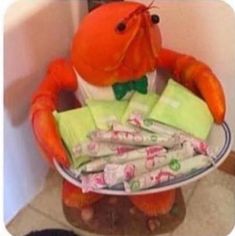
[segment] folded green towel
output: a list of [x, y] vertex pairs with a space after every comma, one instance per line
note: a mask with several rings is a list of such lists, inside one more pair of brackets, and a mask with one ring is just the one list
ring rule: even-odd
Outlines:
[[135, 92], [131, 98], [126, 109], [124, 114], [121, 119], [122, 123], [127, 123], [125, 122], [129, 119], [130, 115], [138, 113], [140, 115], [144, 118], [148, 115], [151, 110], [158, 100], [159, 96], [156, 93], [150, 92], [147, 94], [143, 94], [136, 92]]
[[85, 162], [89, 161], [90, 159], [88, 157], [84, 156], [75, 156], [72, 151], [75, 145], [84, 141], [88, 140], [87, 134], [95, 130], [96, 128], [94, 120], [88, 108], [86, 107], [82, 107], [84, 108], [80, 108], [67, 111], [59, 113], [55, 112], [54, 115], [56, 119], [59, 131], [62, 138], [66, 147], [69, 152], [72, 159], [72, 164], [75, 169]]
[[127, 106], [128, 102], [129, 101], [111, 101], [93, 100], [87, 100], [86, 102], [96, 124], [97, 128], [106, 130], [110, 128], [109, 124], [113, 121], [120, 121], [123, 114]]
[[180, 129], [201, 139], [206, 139], [210, 131], [211, 127], [213, 123], [213, 118], [207, 105], [203, 100], [196, 96], [191, 92], [187, 89], [171, 79], [170, 79], [159, 100], [156, 104], [148, 117], [149, 118]]

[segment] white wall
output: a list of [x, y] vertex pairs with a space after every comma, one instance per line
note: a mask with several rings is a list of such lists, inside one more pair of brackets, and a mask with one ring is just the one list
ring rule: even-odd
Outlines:
[[[33, 91], [37, 86], [42, 77], [47, 65], [53, 58], [66, 55], [68, 51], [75, 26], [79, 21], [86, 11], [86, 0], [20, 0], [9, 8], [6, 14], [4, 33], [4, 137], [4, 189], [5, 221], [9, 221], [16, 213], [22, 207], [41, 189], [47, 170], [47, 165], [42, 159], [33, 137], [27, 117], [30, 98]], [[235, 134], [235, 65], [235, 19], [234, 12], [224, 2], [216, 0], [157, 0], [156, 3], [160, 8], [153, 10], [158, 12], [161, 18], [160, 25], [163, 37], [164, 46], [192, 55], [208, 63], [222, 81], [226, 93], [228, 108], [226, 117]], [[151, 1], [141, 1], [146, 3]]]
[[71, 1], [63, 0], [58, 1], [48, 0], [20, 0], [10, 6], [6, 14], [4, 25], [4, 208], [4, 219], [6, 223], [39, 192], [43, 185], [48, 168], [47, 164], [42, 158], [38, 147], [34, 139], [30, 123], [28, 119], [28, 114], [31, 97], [33, 92], [41, 80], [46, 69], [46, 66], [53, 58], [65, 56], [68, 52], [75, 27], [87, 10], [86, 1], [79, 1], [75, 0]]

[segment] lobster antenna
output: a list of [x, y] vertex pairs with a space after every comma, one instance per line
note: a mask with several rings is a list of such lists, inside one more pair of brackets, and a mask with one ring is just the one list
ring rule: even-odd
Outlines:
[[147, 6], [147, 10], [148, 9], [152, 8], [153, 4], [155, 1], [156, 0], [152, 0], [152, 2]]
[[136, 9], [129, 13], [130, 14], [126, 17], [125, 17], [124, 21], [128, 21], [131, 17], [132, 18], [135, 13], [141, 13], [146, 11], [152, 8], [158, 8], [157, 6], [153, 6], [153, 5], [155, 1], [156, 0], [152, 0], [150, 4], [147, 6], [143, 8], [141, 7], [136, 8]]
[[155, 2], [155, 0], [154, 0], [146, 7], [146, 11], [147, 10], [154, 8], [158, 8], [159, 10], [159, 7], [152, 4], [156, 3]]

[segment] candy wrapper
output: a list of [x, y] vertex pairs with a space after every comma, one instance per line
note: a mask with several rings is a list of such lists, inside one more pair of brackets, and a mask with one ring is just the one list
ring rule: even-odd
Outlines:
[[183, 133], [179, 133], [178, 135], [180, 139], [181, 143], [186, 142], [190, 142], [191, 144], [194, 148], [197, 153], [206, 155], [212, 158], [215, 156], [214, 150], [211, 149], [208, 144], [204, 141], [193, 137], [187, 134]]
[[136, 92], [135, 92], [131, 98], [125, 111], [121, 119], [122, 123], [126, 123], [126, 122], [129, 117], [129, 115], [133, 113], [141, 115], [143, 117], [144, 117], [149, 114], [149, 113], [157, 102], [159, 98], [159, 94], [158, 96], [154, 91], [154, 93], [150, 92], [147, 94], [143, 94]]
[[119, 144], [105, 143], [98, 142], [94, 141], [88, 141], [80, 144], [77, 144], [73, 149], [73, 155], [77, 156], [81, 156], [98, 157], [112, 155], [121, 155], [126, 152], [134, 149], [134, 147], [130, 145]]
[[160, 168], [150, 172], [134, 178], [129, 181], [130, 182], [126, 181], [124, 183], [125, 191], [128, 192], [134, 192], [149, 188], [165, 182], [190, 173], [201, 168], [209, 166], [211, 162], [208, 156], [202, 155], [197, 155], [197, 156], [181, 161], [176, 160], [174, 159], [166, 166], [164, 166]]
[[150, 119], [145, 119], [141, 116], [137, 114], [131, 114], [128, 120], [128, 123], [136, 127], [137, 127], [141, 128], [150, 132], [167, 135], [173, 135], [178, 133], [183, 131], [181, 131], [172, 127], [168, 126], [165, 125]]
[[126, 109], [128, 102], [126, 101], [110, 101], [98, 100], [94, 100], [88, 99], [86, 102], [89, 109], [91, 113], [97, 127], [97, 128], [106, 130], [109, 129], [109, 123], [111, 122], [115, 122], [120, 121], [123, 114]]
[[172, 136], [160, 134], [145, 132], [137, 132], [117, 131], [109, 131], [97, 130], [99, 131], [95, 131], [90, 134], [90, 138], [94, 141], [105, 142], [109, 142], [123, 144], [142, 146], [157, 145], [155, 144], [160, 145], [169, 148], [173, 147], [180, 140], [177, 140], [177, 136]]
[[94, 174], [83, 175], [81, 176], [82, 190], [84, 192], [95, 191], [93, 190], [105, 188], [107, 185], [104, 178], [104, 173], [102, 172], [98, 173], [94, 173]]
[[123, 125], [122, 123], [118, 122], [113, 122], [109, 124], [111, 125], [110, 126], [113, 131], [119, 131], [132, 132], [136, 132], [140, 130], [138, 127], [135, 127], [131, 125], [127, 124]]
[[213, 122], [213, 117], [205, 101], [194, 94], [189, 90], [185, 87], [173, 80], [169, 78], [167, 85], [158, 101], [154, 106], [147, 118], [158, 121], [167, 125], [177, 128], [186, 132], [200, 139], [205, 140], [210, 132]]
[[183, 147], [181, 149], [173, 151], [170, 151], [161, 156], [158, 155], [148, 156], [147, 157], [135, 160], [122, 164], [106, 164], [104, 170], [104, 174], [105, 182], [110, 186], [117, 185], [115, 184], [121, 183], [124, 181], [128, 181], [134, 177], [153, 170], [169, 163], [173, 160], [177, 160], [178, 161], [191, 157], [195, 154], [194, 150], [191, 144], [187, 142], [188, 143], [184, 143]]
[[[88, 140], [87, 135], [89, 133], [96, 129], [96, 127], [92, 116], [88, 108], [87, 107], [84, 107], [76, 109], [58, 113], [56, 112], [53, 113], [55, 117], [57, 122], [57, 126], [64, 143], [67, 149], [71, 155], [72, 162], [72, 166], [76, 168], [78, 168], [84, 163], [90, 160], [86, 155], [74, 155], [73, 150], [74, 145], [78, 143], [85, 142]], [[86, 117], [86, 119], [83, 118]]]
[[177, 136], [179, 141], [181, 144], [185, 142], [190, 142], [191, 144], [194, 148], [197, 153], [207, 155], [211, 157], [212, 157], [214, 156], [214, 152], [205, 141], [188, 134], [180, 130], [160, 123], [152, 120], [150, 119], [144, 119], [140, 116], [134, 114], [132, 115], [131, 115], [128, 121], [130, 124], [135, 126], [149, 131], [155, 133], [159, 134]]
[[128, 152], [126, 152], [121, 155], [113, 155], [106, 157], [100, 158], [85, 164], [81, 167], [80, 171], [85, 172], [91, 172], [100, 171], [104, 169], [105, 165], [111, 163], [120, 164], [131, 161], [143, 158], [144, 159], [151, 158], [155, 156], [162, 156], [166, 153], [166, 149], [160, 146], [156, 145], [155, 146], [151, 146], [143, 148], [136, 149]]

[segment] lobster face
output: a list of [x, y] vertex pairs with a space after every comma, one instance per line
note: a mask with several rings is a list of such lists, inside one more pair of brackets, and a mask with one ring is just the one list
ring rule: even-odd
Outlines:
[[157, 25], [159, 18], [155, 15], [151, 17], [148, 11], [149, 7], [139, 3], [127, 2], [114, 2], [99, 7], [88, 14], [83, 20], [74, 38], [72, 49], [72, 61], [79, 74], [89, 83], [99, 86], [104, 86], [111, 85], [117, 82], [121, 83], [130, 80], [136, 80], [148, 72], [152, 71], [156, 68], [156, 64], [158, 53], [161, 47], [161, 38], [159, 29]]

